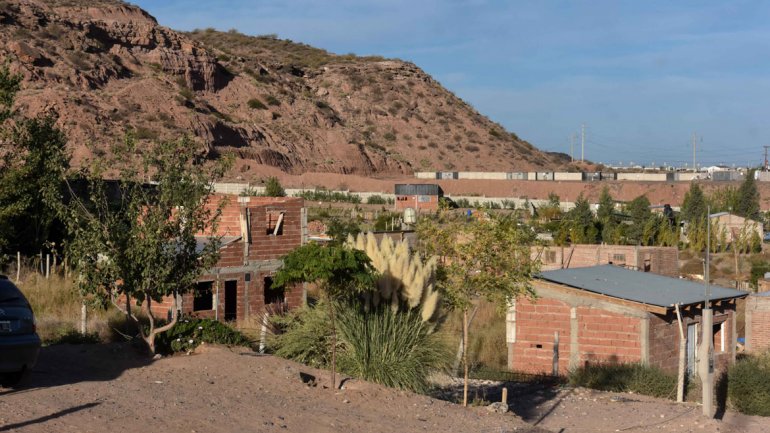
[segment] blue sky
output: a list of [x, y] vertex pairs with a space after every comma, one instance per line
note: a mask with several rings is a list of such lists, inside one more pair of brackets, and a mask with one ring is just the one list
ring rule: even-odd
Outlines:
[[223, 30], [235, 28], [246, 34], [272, 34], [339, 53], [374, 54], [412, 61], [480, 111], [541, 149], [569, 152], [569, 136], [580, 131], [581, 124], [586, 124], [586, 158], [603, 163], [692, 164], [691, 133], [698, 133], [698, 164], [762, 164], [763, 146], [770, 142], [770, 2], [733, 0], [558, 1], [426, 0], [257, 0], [133, 0], [168, 27], [183, 30], [211, 27]]

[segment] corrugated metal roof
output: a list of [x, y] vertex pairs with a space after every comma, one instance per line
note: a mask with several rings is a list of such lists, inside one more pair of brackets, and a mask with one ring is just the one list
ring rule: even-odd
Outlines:
[[[661, 307], [672, 307], [676, 304], [686, 305], [699, 303], [704, 301], [705, 285], [687, 280], [671, 278], [651, 273], [631, 270], [611, 265], [603, 265], [593, 267], [562, 269], [551, 271], [541, 272], [540, 279], [620, 299]], [[729, 299], [746, 296], [747, 292], [711, 285], [711, 300]]]
[[439, 185], [435, 184], [395, 184], [395, 195], [443, 195], [443, 192]]

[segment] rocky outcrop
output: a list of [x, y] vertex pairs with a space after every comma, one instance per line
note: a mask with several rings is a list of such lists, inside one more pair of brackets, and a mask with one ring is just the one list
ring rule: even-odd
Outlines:
[[258, 177], [262, 166], [273, 166], [289, 173], [320, 172], [378, 175], [408, 174], [418, 170], [525, 170], [562, 165], [564, 156], [544, 154], [475, 111], [412, 63], [372, 57], [339, 56], [308, 46], [269, 37], [250, 37], [234, 32], [198, 31], [186, 34], [163, 27], [143, 9], [114, 0], [78, 1], [66, 0], [8, 0], [0, 3], [0, 59], [9, 59], [12, 70], [24, 76], [23, 90], [18, 99], [19, 108], [32, 114], [55, 111], [70, 141], [76, 164], [104, 152], [129, 129], [139, 141], [170, 139], [186, 134], [193, 136], [204, 154], [214, 158], [229, 152], [237, 158], [240, 178]]

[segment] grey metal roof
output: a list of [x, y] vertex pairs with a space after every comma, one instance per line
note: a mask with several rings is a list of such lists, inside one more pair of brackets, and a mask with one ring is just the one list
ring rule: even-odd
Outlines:
[[395, 184], [395, 195], [437, 195], [439, 196], [443, 195], [443, 191], [438, 184]]
[[[705, 288], [704, 284], [682, 279], [677, 279], [647, 272], [635, 271], [612, 265], [593, 266], [592, 267], [563, 269], [541, 272], [540, 279], [616, 298], [665, 308], [672, 307], [676, 304], [686, 305], [699, 303], [704, 301]], [[711, 285], [711, 300], [731, 299], [746, 296], [747, 292]]]

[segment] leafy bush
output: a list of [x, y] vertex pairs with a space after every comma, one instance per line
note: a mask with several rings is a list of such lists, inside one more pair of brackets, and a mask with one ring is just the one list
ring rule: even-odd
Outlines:
[[380, 205], [384, 205], [389, 204], [389, 200], [379, 195], [372, 195], [367, 198], [367, 204]]
[[448, 349], [438, 335], [430, 332], [431, 325], [423, 322], [419, 312], [394, 312], [389, 306], [366, 312], [354, 307], [349, 307], [340, 311], [339, 318], [340, 337], [344, 345], [340, 359], [341, 370], [356, 377], [384, 385], [424, 393], [428, 388], [427, 376], [431, 373], [446, 367], [446, 362], [450, 357]]
[[740, 360], [729, 369], [728, 376], [728, 395], [730, 403], [739, 411], [751, 415], [770, 416], [770, 352], [757, 356], [748, 356]]
[[270, 319], [274, 325], [282, 331], [271, 337], [269, 341], [269, 348], [278, 356], [289, 359], [317, 368], [324, 368], [330, 365], [330, 354], [331, 328], [326, 309], [323, 303], [319, 303], [314, 306], [305, 306], [282, 316], [274, 316]]
[[251, 342], [247, 337], [225, 324], [215, 320], [210, 319], [182, 318], [176, 325], [166, 332], [158, 335], [156, 342], [157, 350], [162, 353], [188, 352], [192, 351], [202, 343], [221, 344], [232, 346], [250, 346]]
[[247, 103], [250, 108], [252, 109], [256, 109], [265, 110], [268, 108], [263, 102], [258, 99], [254, 98], [250, 99], [249, 99]]
[[605, 391], [622, 392], [632, 392], [657, 397], [670, 398], [675, 395], [676, 377], [668, 375], [658, 368], [637, 364], [590, 364], [570, 371], [568, 378], [570, 385], [591, 388]]

